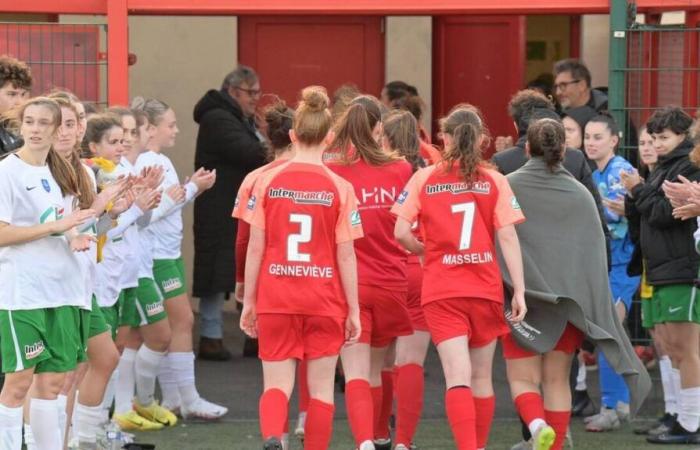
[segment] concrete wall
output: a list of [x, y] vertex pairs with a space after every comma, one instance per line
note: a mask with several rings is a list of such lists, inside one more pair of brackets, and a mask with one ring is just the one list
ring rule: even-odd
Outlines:
[[[193, 106], [208, 89], [219, 87], [225, 74], [234, 68], [237, 62], [237, 19], [233, 17], [157, 17], [142, 16], [129, 18], [129, 50], [137, 56], [137, 63], [130, 68], [130, 96], [139, 95], [161, 99], [170, 105], [176, 113], [180, 131], [175, 148], [167, 152], [182, 179], [192, 173], [197, 127], [192, 118]], [[192, 273], [193, 240], [192, 235], [192, 206], [184, 208], [184, 230], [183, 253], [188, 279]]]
[[427, 130], [430, 130], [431, 106], [432, 99], [431, 95], [432, 85], [432, 18], [428, 16], [391, 16], [386, 19], [386, 60], [385, 64], [386, 72], [385, 81], [401, 80], [415, 86], [425, 103], [425, 108], [422, 121]]
[[588, 67], [591, 72], [593, 86], [607, 86], [608, 82], [609, 30], [609, 15], [583, 15], [581, 22], [581, 58]]

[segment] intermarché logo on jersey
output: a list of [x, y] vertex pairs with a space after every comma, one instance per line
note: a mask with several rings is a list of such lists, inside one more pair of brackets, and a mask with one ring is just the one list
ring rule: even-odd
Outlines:
[[430, 195], [448, 192], [454, 195], [470, 192], [480, 194], [490, 194], [491, 184], [487, 181], [478, 181], [471, 183], [464, 182], [448, 183], [441, 183], [426, 185], [426, 194]]
[[306, 204], [326, 206], [331, 206], [335, 195], [331, 192], [325, 191], [298, 191], [281, 188], [270, 188], [268, 194], [269, 198], [273, 199], [275, 198], [290, 199], [297, 204]]
[[24, 346], [25, 357], [28, 361], [40, 355], [44, 351], [45, 347], [43, 341], [38, 341], [33, 344]]

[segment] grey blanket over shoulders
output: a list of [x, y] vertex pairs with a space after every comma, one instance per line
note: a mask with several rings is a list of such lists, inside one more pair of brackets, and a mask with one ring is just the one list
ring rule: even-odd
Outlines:
[[[513, 336], [523, 347], [539, 353], [545, 353], [554, 347], [568, 322], [584, 332], [604, 353], [615, 371], [623, 375], [631, 393], [631, 412], [636, 413], [652, 386], [648, 373], [636, 355], [622, 325], [618, 319], [612, 300], [607, 269], [605, 240], [595, 203], [589, 191], [562, 168], [550, 172], [541, 158], [532, 158], [524, 166], [507, 177], [526, 218], [525, 222], [515, 226], [522, 250], [528, 311], [524, 321], [511, 327]], [[512, 285], [500, 251], [499, 258], [507, 290], [511, 290]], [[506, 301], [506, 316], [510, 311], [510, 302]]]

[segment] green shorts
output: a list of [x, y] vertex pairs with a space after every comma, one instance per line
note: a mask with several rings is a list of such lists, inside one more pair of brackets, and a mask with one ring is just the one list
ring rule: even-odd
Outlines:
[[698, 298], [697, 288], [690, 284], [675, 284], [671, 285], [655, 286], [653, 296], [658, 301], [658, 316], [656, 319], [656, 323], [679, 322], [691, 322], [700, 324], [700, 298]]
[[156, 259], [153, 263], [153, 272], [154, 278], [159, 288], [163, 298], [167, 300], [186, 293], [187, 289], [183, 259], [181, 257], [176, 259]]
[[96, 297], [93, 294], [92, 301], [92, 309], [89, 316], [89, 330], [88, 339], [96, 336], [105, 332], [110, 331], [110, 327], [107, 323], [101, 309], [97, 303]]
[[86, 339], [88, 324], [83, 322], [81, 309], [73, 306], [61, 306], [63, 307], [31, 310], [18, 310], [14, 311], [0, 310], [0, 351], [3, 373], [14, 373], [34, 367], [36, 373], [64, 373], [74, 370], [79, 362], [86, 359]]
[[652, 298], [641, 298], [641, 309], [642, 327], [646, 329], [652, 329], [656, 324], [656, 305], [659, 303]]
[[[113, 340], [116, 340], [116, 338], [119, 327], [125, 325], [122, 323], [123, 307], [127, 289], [123, 289], [120, 293], [118, 298], [114, 305], [107, 307], [100, 307], [100, 309], [111, 334]], [[134, 294], [135, 296], [135, 289], [133, 289]]]
[[149, 278], [140, 278], [134, 296], [129, 292], [126, 293], [123, 309], [123, 323], [132, 327], [139, 327], [155, 323], [167, 318], [167, 316], [164, 305], [164, 300], [154, 280]]

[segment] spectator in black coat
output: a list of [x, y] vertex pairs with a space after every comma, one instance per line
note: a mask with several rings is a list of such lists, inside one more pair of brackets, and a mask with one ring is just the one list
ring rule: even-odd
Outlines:
[[217, 180], [213, 187], [198, 197], [194, 205], [194, 245], [195, 249], [193, 287], [193, 295], [200, 298], [200, 332], [199, 359], [226, 360], [232, 355], [222, 346], [222, 310], [224, 301], [235, 290], [235, 245], [237, 222], [231, 216], [237, 192], [242, 181], [249, 172], [263, 165], [265, 161], [265, 139], [256, 126], [255, 113], [261, 92], [258, 76], [252, 68], [240, 65], [225, 77], [220, 90], [209, 90], [194, 107], [194, 119], [199, 125], [196, 144], [195, 167], [217, 170]]
[[[29, 97], [32, 81], [31, 71], [25, 63], [9, 56], [0, 56], [0, 117], [20, 104]], [[0, 155], [10, 152], [22, 146], [23, 142], [21, 138], [17, 136], [7, 129], [7, 120], [3, 117], [0, 121]]]

